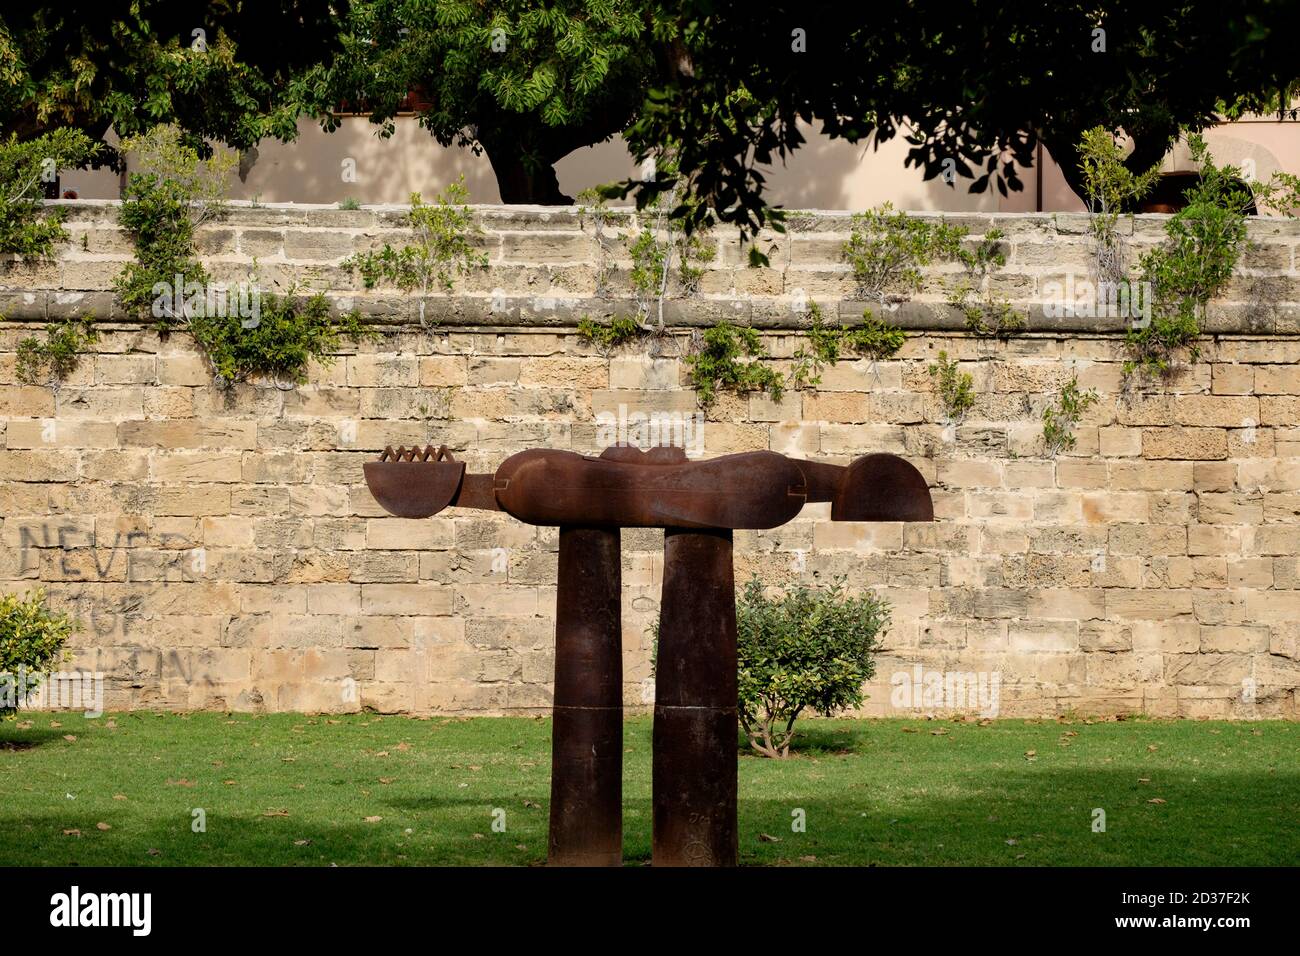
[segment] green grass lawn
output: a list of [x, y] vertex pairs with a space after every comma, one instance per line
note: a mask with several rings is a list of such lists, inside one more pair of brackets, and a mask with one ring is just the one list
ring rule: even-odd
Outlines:
[[[0, 724], [0, 865], [537, 864], [544, 860], [549, 800], [549, 719], [416, 719], [360, 714], [335, 717], [132, 713], [89, 719], [68, 714], [30, 713]], [[801, 751], [786, 761], [740, 757], [740, 862], [761, 865], [1294, 865], [1300, 858], [1300, 725], [1283, 723], [1025, 721], [807, 720]], [[636, 865], [650, 860], [650, 718], [633, 718], [625, 724], [625, 860]], [[206, 813], [206, 833], [191, 832], [193, 807]], [[1106, 832], [1092, 832], [1093, 808], [1106, 810]], [[806, 833], [791, 832], [795, 809], [806, 813]], [[506, 831], [493, 832], [495, 808], [504, 810]]]

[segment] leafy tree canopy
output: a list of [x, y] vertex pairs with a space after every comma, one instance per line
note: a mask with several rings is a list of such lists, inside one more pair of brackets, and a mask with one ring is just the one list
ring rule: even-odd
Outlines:
[[[764, 180], [756, 166], [782, 160], [805, 142], [798, 123], [814, 124], [831, 137], [878, 144], [903, 135], [909, 144], [907, 164], [921, 168], [926, 177], [968, 178], [975, 193], [993, 186], [1003, 193], [1024, 188], [1016, 169], [1032, 166], [1038, 141], [1046, 143], [1074, 185], [1077, 178], [1077, 145], [1084, 131], [1095, 126], [1122, 127], [1137, 143], [1129, 161], [1140, 171], [1159, 159], [1184, 127], [1195, 131], [1213, 123], [1217, 111], [1274, 105], [1300, 73], [1300, 61], [1291, 51], [1294, 2], [1262, 0], [1239, 8], [1220, 3], [1134, 4], [1116, 0], [1085, 0], [1041, 6], [990, 0], [937, 4], [884, 0], [865, 5], [820, 0], [754, 5], [720, 0], [684, 0], [679, 9], [679, 55], [665, 59], [667, 73], [652, 89], [628, 140], [643, 159], [670, 144], [699, 204], [680, 211], [701, 225], [714, 216], [751, 232], [770, 217], [761, 196]], [[623, 183], [623, 193], [636, 188], [639, 202], [672, 185], [663, 178], [654, 183]]]
[[304, 108], [319, 115], [325, 128], [336, 128], [340, 120], [334, 111], [340, 102], [365, 113], [390, 136], [398, 109], [415, 108], [422, 123], [444, 147], [456, 144], [489, 156], [505, 202], [571, 203], [560, 193], [552, 164], [575, 149], [607, 140], [633, 122], [654, 71], [657, 52], [674, 35], [675, 23], [656, 2], [600, 0], [500, 0], [491, 4], [466, 0], [355, 0], [342, 28], [342, 55], [300, 77], [295, 89]]
[[14, 3], [0, 11], [0, 128], [25, 140], [53, 127], [73, 126], [101, 138], [110, 125], [122, 136], [138, 134], [159, 123], [174, 122], [196, 140], [212, 139], [243, 149], [268, 136], [289, 140], [296, 132], [297, 107], [282, 95], [287, 82], [322, 57], [328, 58], [337, 40], [335, 10], [347, 4], [326, 0], [99, 0], [92, 4]]

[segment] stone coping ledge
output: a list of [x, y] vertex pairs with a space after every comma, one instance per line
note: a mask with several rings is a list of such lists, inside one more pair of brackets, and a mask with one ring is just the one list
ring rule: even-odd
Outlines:
[[[578, 207], [479, 205], [471, 206], [483, 231], [475, 242], [489, 258], [489, 270], [461, 278], [454, 294], [426, 296], [424, 313], [429, 328], [482, 326], [571, 330], [584, 317], [600, 320], [639, 314], [628, 276], [632, 263], [619, 242], [598, 244], [592, 220]], [[841, 251], [853, 213], [844, 210], [790, 211], [784, 236], [765, 230], [756, 241], [771, 254], [771, 267], [751, 270], [733, 227], [714, 229], [717, 256], [705, 269], [696, 296], [667, 298], [662, 311], [666, 326], [690, 330], [728, 320], [765, 330], [794, 332], [809, 328], [811, 316], [795, 303], [817, 301], [828, 319], [856, 325], [866, 311], [910, 331], [964, 331], [965, 317], [945, 301], [961, 268], [951, 263], [925, 268], [921, 293], [891, 311], [861, 300]], [[418, 327], [420, 297], [387, 288], [363, 290], [355, 273], [340, 267], [347, 257], [411, 235], [402, 220], [409, 206], [379, 203], [348, 211], [333, 204], [232, 202], [223, 216], [200, 227], [196, 245], [215, 282], [233, 283], [256, 267], [267, 292], [325, 293], [337, 313], [357, 308], [367, 323], [395, 327]], [[14, 322], [49, 322], [80, 316], [149, 326], [123, 310], [112, 290], [116, 276], [133, 255], [131, 241], [118, 224], [119, 200], [54, 200], [46, 206], [64, 209], [70, 238], [49, 261], [0, 256], [0, 316]], [[990, 291], [1026, 316], [1026, 327], [1012, 334], [1125, 334], [1133, 325], [1129, 318], [1048, 315], [1045, 305], [1062, 279], [1089, 274], [1089, 217], [1083, 213], [922, 212], [908, 214], [967, 227], [973, 238], [995, 227], [1004, 231], [1009, 263], [990, 278]], [[1300, 219], [1256, 218], [1249, 221], [1250, 244], [1223, 298], [1211, 303], [1201, 327], [1209, 335], [1300, 335]], [[1136, 255], [1163, 240], [1169, 215], [1147, 214], [1120, 219]], [[610, 209], [613, 229], [634, 231], [645, 221], [631, 206]]]
[[[426, 298], [426, 326], [430, 332], [453, 327], [575, 329], [583, 317], [599, 321], [638, 314], [637, 300], [584, 297], [461, 296]], [[809, 313], [799, 313], [778, 299], [698, 298], [668, 300], [664, 305], [665, 328], [706, 328], [725, 321], [773, 332], [804, 332], [812, 325]], [[144, 327], [154, 324], [125, 314], [111, 292], [0, 291], [0, 317], [10, 322], [44, 323], [90, 315], [101, 321]], [[963, 313], [944, 302], [909, 301], [899, 304], [894, 311], [881, 310], [875, 302], [844, 300], [823, 310], [823, 320], [837, 316], [845, 327], [862, 322], [865, 311], [907, 331], [968, 331]], [[1277, 303], [1267, 315], [1248, 315], [1249, 308], [1237, 304], [1213, 308], [1200, 325], [1206, 335], [1300, 335], [1300, 303]], [[419, 327], [418, 296], [386, 295], [357, 296], [326, 292], [335, 316], [357, 308], [364, 323], [377, 326]], [[1047, 315], [1042, 304], [1029, 304], [1025, 327], [1008, 333], [1008, 338], [1030, 334], [1126, 334], [1132, 326], [1131, 318]], [[292, 297], [302, 302], [308, 297], [300, 294]]]
[[[227, 200], [227, 215], [240, 224], [269, 220], [305, 222], [316, 216], [330, 221], [321, 225], [344, 225], [348, 228], [361, 228], [407, 214], [411, 207], [404, 203], [363, 203], [356, 209], [341, 209], [337, 203], [268, 203], [245, 200]], [[1006, 228], [1059, 226], [1062, 234], [1083, 234], [1090, 216], [1082, 212], [1033, 212], [897, 210], [918, 218], [940, 220], [973, 228], [987, 222]], [[586, 207], [580, 204], [558, 206], [489, 204], [466, 204], [488, 225], [506, 222], [530, 226], [576, 226]], [[850, 219], [862, 210], [785, 209], [788, 232], [846, 231]], [[115, 199], [45, 200], [46, 207], [67, 209], [88, 214], [85, 218], [102, 220], [123, 203]], [[1250, 234], [1300, 237], [1300, 220], [1258, 215], [1248, 220]], [[1136, 233], [1140, 224], [1158, 225], [1162, 229], [1172, 214], [1146, 213], [1120, 216], [1120, 223], [1132, 223]], [[605, 211], [619, 218], [633, 218], [639, 213], [634, 205], [605, 206]], [[734, 227], [724, 223], [714, 228], [720, 234], [734, 233]], [[209, 227], [220, 226], [220, 221], [208, 223]], [[764, 229], [766, 235], [779, 235]]]

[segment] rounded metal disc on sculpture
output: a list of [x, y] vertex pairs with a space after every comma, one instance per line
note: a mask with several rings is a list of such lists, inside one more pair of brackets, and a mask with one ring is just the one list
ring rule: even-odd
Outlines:
[[848, 467], [832, 506], [832, 521], [930, 521], [934, 520], [933, 505], [926, 480], [913, 465], [898, 456], [880, 453], [868, 455], [855, 460]]

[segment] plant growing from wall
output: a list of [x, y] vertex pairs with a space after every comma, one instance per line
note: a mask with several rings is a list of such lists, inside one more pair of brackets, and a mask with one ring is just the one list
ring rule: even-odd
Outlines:
[[704, 330], [695, 349], [683, 357], [702, 406], [708, 407], [715, 401], [719, 388], [740, 392], [766, 391], [778, 402], [784, 393], [785, 381], [782, 374], [760, 360], [766, 353], [759, 333], [752, 328], [724, 322]]
[[607, 323], [600, 323], [585, 315], [579, 320], [577, 331], [578, 337], [604, 351], [609, 352], [638, 339], [645, 334], [641, 326], [632, 318], [625, 316], [615, 316]]
[[1300, 177], [1277, 170], [1270, 179], [1257, 193], [1256, 198], [1259, 205], [1264, 206], [1288, 218], [1294, 218], [1300, 214]]
[[974, 404], [973, 378], [969, 373], [960, 372], [958, 363], [948, 357], [946, 351], [939, 351], [936, 362], [928, 367], [928, 371], [934, 381], [945, 415], [947, 424], [959, 423]]
[[50, 256], [56, 243], [67, 239], [62, 223], [66, 213], [63, 209], [46, 209], [43, 202], [45, 183], [54, 181], [59, 169], [84, 165], [95, 156], [99, 146], [78, 129], [62, 128], [26, 141], [19, 141], [17, 134], [11, 134], [7, 140], [0, 140], [0, 252], [27, 258], [44, 258]]
[[1054, 457], [1064, 451], [1074, 450], [1077, 441], [1074, 430], [1088, 409], [1098, 401], [1098, 395], [1095, 389], [1084, 391], [1079, 390], [1077, 374], [1062, 386], [1054, 400], [1044, 407], [1042, 414], [1044, 442], [1047, 456]]
[[613, 263], [614, 254], [621, 242], [613, 230], [614, 219], [604, 195], [596, 188], [590, 188], [579, 193], [577, 197], [579, 201], [578, 212], [579, 225], [584, 231], [589, 223], [593, 230], [593, 240], [596, 246], [595, 293], [598, 297], [605, 297], [610, 291], [610, 281], [615, 271]]
[[815, 302], [810, 304], [811, 325], [807, 333], [807, 340], [795, 351], [792, 381], [795, 388], [815, 387], [821, 383], [821, 372], [826, 365], [835, 365], [844, 354], [854, 354], [876, 360], [890, 358], [900, 350], [905, 340], [904, 330], [872, 317], [870, 310], [864, 310], [864, 323], [854, 327], [824, 324], [821, 307]]
[[[52, 611], [45, 606], [45, 592], [39, 589], [20, 596], [16, 594], [0, 594], [0, 715], [9, 716], [22, 702], [22, 691], [30, 692], [38, 687], [41, 676], [62, 660], [67, 639], [78, 630], [77, 624], [65, 614]], [[17, 685], [21, 674], [23, 686]]]
[[738, 705], [740, 720], [752, 748], [767, 758], [788, 758], [797, 720], [806, 709], [828, 716], [863, 703], [862, 685], [875, 674], [875, 656], [891, 619], [889, 603], [872, 595], [849, 596], [843, 578], [836, 579], [828, 588], [817, 590], [795, 585], [776, 597], [768, 597], [758, 579], [753, 577], [742, 589], [737, 600]]
[[98, 335], [89, 317], [68, 318], [60, 323], [46, 324], [46, 336], [43, 342], [33, 336], [24, 337], [17, 345], [15, 369], [18, 380], [24, 384], [56, 387], [75, 370], [86, 347], [97, 340]]
[[343, 267], [359, 271], [367, 290], [384, 280], [405, 292], [419, 291], [419, 324], [426, 326], [426, 303], [431, 289], [437, 288], [446, 293], [453, 292], [456, 278], [478, 268], [486, 268], [488, 256], [476, 249], [474, 240], [481, 232], [466, 201], [469, 195], [462, 178], [451, 184], [430, 203], [426, 204], [418, 192], [411, 195], [411, 209], [406, 218], [416, 240], [400, 248], [387, 244], [379, 251], [371, 251], [350, 257], [342, 263]]
[[185, 297], [185, 288], [205, 288], [210, 278], [194, 250], [195, 232], [200, 225], [223, 214], [226, 183], [238, 160], [232, 155], [215, 154], [208, 158], [201, 157], [199, 149], [174, 126], [157, 126], [149, 132], [123, 141], [122, 151], [130, 155], [135, 169], [129, 175], [119, 216], [120, 224], [133, 236], [136, 260], [125, 267], [115, 281], [116, 294], [126, 309], [142, 319], [153, 317], [164, 334], [188, 318], [171, 304]]
[[283, 296], [264, 293], [260, 295], [258, 316], [254, 324], [235, 315], [202, 316], [192, 319], [189, 328], [196, 341], [205, 352], [217, 376], [228, 386], [259, 376], [300, 384], [307, 382], [307, 369], [312, 361], [325, 366], [333, 365], [335, 351], [343, 337], [356, 341], [374, 336], [362, 327], [359, 312], [355, 310], [336, 318], [331, 313], [329, 300], [320, 292], [302, 301], [291, 292]]
[[967, 329], [979, 337], [1004, 337], [1024, 327], [1024, 318], [1013, 308], [1008, 300], [994, 296], [991, 289], [990, 275], [1006, 265], [1006, 257], [1002, 243], [1004, 236], [1001, 230], [995, 228], [989, 230], [973, 249], [959, 249], [956, 256], [965, 268], [965, 278], [949, 295], [948, 302], [964, 315]]
[[850, 223], [851, 233], [842, 248], [842, 255], [853, 271], [858, 299], [878, 301], [882, 307], [903, 301], [920, 290], [922, 283], [921, 268], [934, 262], [956, 258], [967, 229], [893, 211], [892, 204], [887, 202], [879, 207], [853, 216]]
[[648, 330], [662, 335], [665, 327], [664, 303], [671, 294], [671, 280], [676, 266], [677, 294], [684, 297], [695, 295], [708, 263], [715, 259], [716, 251], [707, 225], [688, 234], [678, 213], [692, 202], [688, 197], [683, 204], [684, 183], [677, 175], [672, 149], [660, 152], [655, 178], [672, 184], [655, 194], [642, 210], [643, 221], [640, 231], [623, 239], [631, 262], [630, 280], [641, 323]]
[[159, 126], [145, 135], [126, 140], [122, 148], [133, 157], [136, 171], [130, 174], [120, 219], [135, 241], [136, 261], [127, 265], [115, 284], [123, 303], [142, 318], [154, 316], [161, 331], [188, 330], [207, 357], [220, 381], [228, 385], [259, 375], [296, 383], [304, 382], [311, 360], [329, 365], [340, 338], [364, 338], [357, 310], [338, 318], [331, 316], [328, 301], [320, 294], [301, 302], [290, 290], [283, 298], [260, 292], [253, 280], [252, 289], [235, 297], [222, 288], [219, 296], [193, 246], [197, 227], [223, 213], [225, 184], [237, 161], [233, 156], [200, 157], [200, 150], [173, 127]]
[[1134, 173], [1125, 164], [1125, 155], [1111, 132], [1101, 125], [1085, 132], [1078, 148], [1080, 159], [1079, 166], [1085, 193], [1083, 197], [1088, 208], [1094, 279], [1100, 283], [1118, 284], [1127, 281], [1128, 269], [1125, 243], [1118, 227], [1121, 212], [1143, 198], [1159, 180], [1160, 168], [1158, 163], [1142, 173]]
[[1235, 167], [1215, 165], [1201, 136], [1189, 136], [1190, 157], [1201, 166], [1200, 180], [1185, 195], [1187, 206], [1171, 217], [1166, 227], [1167, 239], [1162, 245], [1144, 255], [1140, 262], [1142, 279], [1150, 284], [1153, 307], [1150, 322], [1143, 327], [1130, 329], [1125, 340], [1129, 355], [1123, 367], [1126, 374], [1137, 371], [1145, 375], [1164, 375], [1170, 371], [1183, 351], [1193, 361], [1199, 352], [1196, 344], [1207, 303], [1229, 283], [1247, 239], [1246, 214], [1254, 198]]

